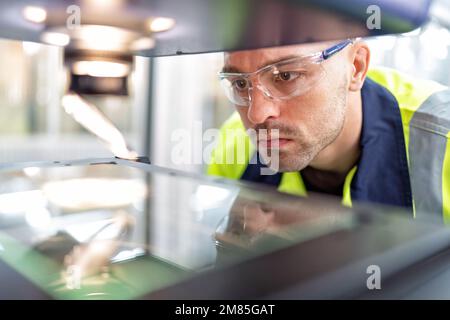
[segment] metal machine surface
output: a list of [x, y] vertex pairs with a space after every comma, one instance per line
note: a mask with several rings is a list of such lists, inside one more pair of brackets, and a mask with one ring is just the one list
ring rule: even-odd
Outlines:
[[[308, 198], [300, 198], [279, 193], [269, 188], [197, 176], [119, 158], [76, 162], [18, 165], [1, 169], [2, 184], [0, 203], [0, 298], [105, 299], [125, 299], [148, 298], [156, 299], [235, 298], [331, 298], [354, 297], [366, 293], [367, 266], [374, 264], [380, 266], [386, 279], [398, 274], [401, 270], [438, 253], [450, 244], [450, 230], [428, 221], [415, 221], [406, 213], [395, 209], [360, 206], [345, 208], [334, 198], [312, 195]], [[384, 287], [390, 283], [383, 280]]]

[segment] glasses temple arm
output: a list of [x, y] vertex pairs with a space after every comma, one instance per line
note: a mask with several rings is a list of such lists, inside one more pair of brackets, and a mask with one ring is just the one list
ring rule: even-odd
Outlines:
[[352, 41], [354, 40], [348, 39], [333, 46], [329, 48], [324, 50], [322, 53], [322, 58], [325, 60], [343, 49], [348, 45], [354, 42]]

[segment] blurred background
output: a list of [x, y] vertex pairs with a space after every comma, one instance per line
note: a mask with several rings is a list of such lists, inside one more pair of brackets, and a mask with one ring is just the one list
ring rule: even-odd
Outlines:
[[[221, 123], [232, 113], [233, 109], [223, 95], [216, 77], [223, 63], [223, 53], [150, 58], [146, 57], [134, 57], [133, 67], [127, 80], [128, 95], [82, 95], [93, 104], [123, 133], [128, 145], [140, 155], [148, 155], [154, 164], [194, 172], [203, 172], [205, 164], [174, 163], [171, 159], [171, 151], [176, 142], [171, 137], [175, 129], [192, 130], [195, 121], [202, 121], [202, 130], [220, 127]], [[61, 101], [68, 84], [67, 70], [63, 62], [63, 48], [30, 42], [0, 39], [0, 163], [65, 160], [113, 156], [106, 145], [76, 122], [63, 108]], [[372, 66], [381, 65], [394, 68], [412, 75], [434, 80], [450, 86], [450, 19], [450, 1], [439, 0], [433, 3], [431, 21], [419, 29], [399, 36], [381, 36], [367, 39], [372, 50]]]

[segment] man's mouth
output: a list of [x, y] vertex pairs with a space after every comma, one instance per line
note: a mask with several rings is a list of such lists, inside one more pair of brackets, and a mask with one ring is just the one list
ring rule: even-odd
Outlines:
[[267, 138], [269, 139], [262, 139], [258, 140], [258, 147], [260, 148], [273, 149], [277, 149], [285, 147], [287, 145], [293, 141], [292, 139], [283, 138], [275, 139]]

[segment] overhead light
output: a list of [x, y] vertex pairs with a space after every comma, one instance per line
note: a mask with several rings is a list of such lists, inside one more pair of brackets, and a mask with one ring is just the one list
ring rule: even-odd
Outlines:
[[44, 32], [41, 37], [41, 40], [46, 43], [52, 45], [60, 46], [64, 46], [68, 45], [70, 41], [70, 37], [67, 34], [58, 32]]
[[126, 3], [127, 0], [82, 0], [82, 5], [88, 7], [92, 7], [98, 9], [102, 9], [106, 10], [117, 9], [123, 7]]
[[171, 18], [163, 17], [159, 17], [155, 18], [149, 19], [148, 24], [150, 31], [155, 32], [159, 32], [166, 31], [173, 28], [175, 24], [175, 20]]
[[95, 77], [124, 77], [128, 75], [130, 71], [129, 65], [122, 63], [107, 61], [76, 61], [72, 67], [72, 73], [79, 75], [87, 75]]
[[154, 48], [154, 41], [148, 33], [152, 28], [156, 31], [162, 31], [170, 27], [170, 23], [158, 20], [147, 21], [145, 30], [130, 29], [116, 26], [104, 25], [83, 24], [73, 29], [68, 29], [64, 26], [51, 26], [47, 28], [45, 34], [40, 38], [43, 42], [54, 45], [63, 46], [70, 44], [69, 50], [76, 51], [89, 51], [114, 52], [124, 54], [128, 54], [132, 51], [147, 50]]
[[29, 21], [36, 23], [41, 23], [45, 21], [47, 17], [47, 11], [44, 9], [40, 7], [34, 6], [26, 6], [23, 10], [23, 16]]
[[137, 33], [133, 31], [121, 28], [103, 25], [83, 25], [73, 31], [72, 38], [79, 42], [78, 45], [83, 48], [90, 50], [111, 51], [121, 51], [126, 49], [129, 43], [138, 37]]

